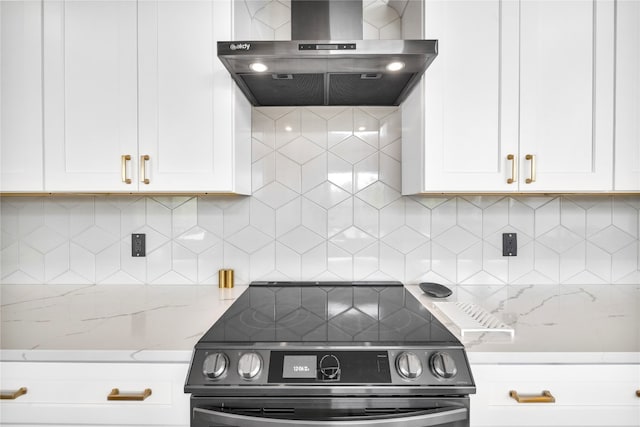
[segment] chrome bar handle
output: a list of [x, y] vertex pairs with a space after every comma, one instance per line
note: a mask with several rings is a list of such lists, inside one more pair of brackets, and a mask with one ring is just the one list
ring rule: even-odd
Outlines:
[[149, 184], [150, 180], [146, 177], [146, 162], [150, 159], [150, 155], [142, 155], [140, 158], [140, 173], [141, 177], [140, 182], [144, 183], [145, 184]]
[[530, 177], [525, 180], [526, 184], [530, 184], [536, 181], [536, 162], [535, 155], [530, 154], [526, 154], [525, 159], [531, 162]]
[[516, 157], [512, 154], [508, 154], [507, 156], [507, 160], [511, 161], [511, 177], [507, 179], [507, 184], [512, 184], [516, 182], [517, 180], [517, 167], [516, 165], [517, 161]]
[[129, 155], [122, 155], [121, 158], [121, 174], [122, 182], [126, 184], [131, 184], [132, 180], [131, 179], [127, 177], [127, 162], [131, 160], [131, 156]]

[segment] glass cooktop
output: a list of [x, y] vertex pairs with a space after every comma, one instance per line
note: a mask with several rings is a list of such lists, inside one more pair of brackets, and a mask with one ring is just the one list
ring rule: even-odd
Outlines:
[[461, 345], [455, 336], [445, 327], [399, 282], [253, 282], [201, 339], [199, 343], [280, 342], [326, 343], [419, 344]]

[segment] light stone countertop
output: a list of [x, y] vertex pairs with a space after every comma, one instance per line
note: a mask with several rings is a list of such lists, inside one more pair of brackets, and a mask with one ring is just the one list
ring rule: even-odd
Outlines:
[[[229, 289], [198, 285], [116, 285], [69, 286], [57, 285], [1, 285], [0, 290], [1, 323], [0, 328], [0, 361], [81, 361], [189, 363], [194, 344], [247, 287], [242, 285]], [[423, 294], [417, 285], [407, 285], [408, 289], [460, 338], [459, 330], [432, 304], [438, 301], [462, 301], [477, 304], [514, 329], [515, 333], [513, 340], [508, 334], [495, 332], [466, 334], [463, 339], [471, 364], [492, 363], [640, 363], [640, 285], [536, 286], [456, 286], [452, 296], [443, 300], [436, 300]]]

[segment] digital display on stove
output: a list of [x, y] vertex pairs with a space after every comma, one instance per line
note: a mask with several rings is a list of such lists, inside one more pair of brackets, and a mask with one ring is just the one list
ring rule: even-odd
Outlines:
[[313, 355], [285, 355], [283, 359], [283, 363], [282, 378], [315, 378], [316, 376], [317, 356]]

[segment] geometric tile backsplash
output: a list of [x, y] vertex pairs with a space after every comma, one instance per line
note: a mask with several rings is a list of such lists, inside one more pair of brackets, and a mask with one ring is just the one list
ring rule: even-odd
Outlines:
[[[252, 122], [252, 196], [145, 197], [141, 196], [7, 197], [0, 199], [0, 284], [52, 283], [71, 284], [215, 284], [219, 268], [234, 268], [237, 284], [261, 279], [326, 280], [386, 279], [412, 283], [429, 280], [450, 284], [563, 284], [640, 283], [640, 196], [401, 196], [401, 134], [400, 111], [396, 108], [321, 108], [254, 108]], [[246, 0], [244, 4], [251, 21], [252, 39], [290, 39], [290, 3], [283, 0]], [[364, 38], [400, 38], [402, 13], [407, 1], [364, 1]], [[506, 232], [517, 232], [518, 256], [502, 257], [502, 234]], [[146, 258], [131, 257], [131, 233], [146, 233]]]
[[[401, 196], [401, 138], [400, 111], [395, 108], [322, 107], [318, 108], [257, 108], [253, 111], [252, 175], [254, 195], [181, 197], [105, 196], [4, 197], [0, 202], [1, 226], [1, 283], [130, 284], [217, 284], [217, 269], [234, 268], [237, 284], [261, 279], [340, 280], [388, 279], [412, 283], [429, 280], [450, 284], [557, 284], [640, 283], [639, 258], [640, 196]], [[518, 256], [502, 257], [502, 234], [506, 232], [518, 233]], [[131, 257], [131, 234], [146, 233], [147, 257]]]

